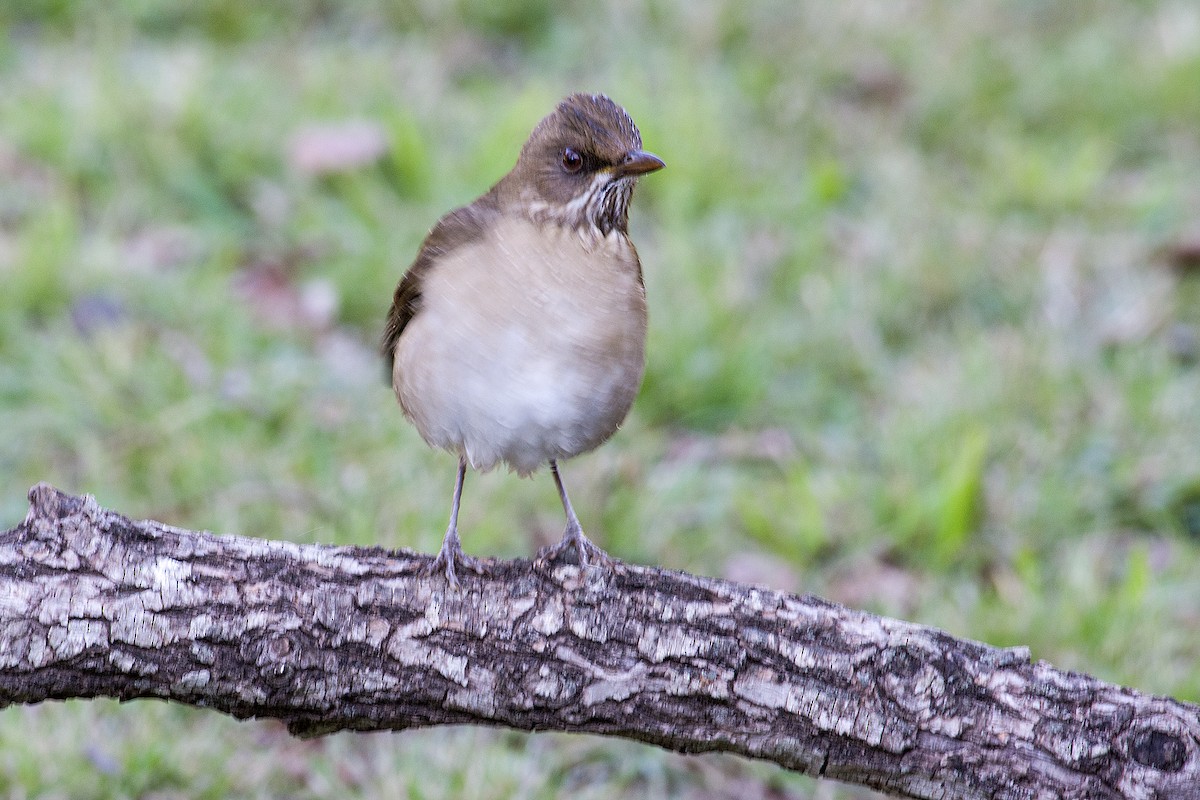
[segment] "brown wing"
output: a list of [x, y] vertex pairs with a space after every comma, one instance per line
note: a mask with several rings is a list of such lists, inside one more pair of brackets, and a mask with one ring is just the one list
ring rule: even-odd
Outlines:
[[439, 259], [457, 248], [478, 240], [499, 212], [494, 193], [490, 192], [471, 204], [451, 212], [440, 219], [423, 242], [415, 260], [398, 283], [382, 337], [380, 351], [384, 361], [386, 381], [391, 384], [395, 348], [407, 325], [419, 310], [422, 288], [425, 277]]

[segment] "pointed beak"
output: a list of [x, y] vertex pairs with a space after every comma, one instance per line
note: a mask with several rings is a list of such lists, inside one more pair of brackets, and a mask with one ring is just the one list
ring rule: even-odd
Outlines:
[[633, 150], [626, 154], [624, 160], [613, 168], [618, 177], [636, 176], [656, 171], [664, 167], [666, 163], [654, 154], [641, 150]]

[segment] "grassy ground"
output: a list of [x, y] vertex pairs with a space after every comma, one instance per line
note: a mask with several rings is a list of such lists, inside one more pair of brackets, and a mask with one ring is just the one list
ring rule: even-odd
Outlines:
[[[644, 261], [652, 318], [648, 377], [628, 425], [607, 447], [564, 468], [588, 533], [620, 557], [811, 592], [1001, 645], [1030, 644], [1038, 658], [1152, 691], [1200, 701], [1200, 270], [1188, 249], [1200, 250], [1200, 9], [1182, 0], [1100, 3], [670, 0], [397, 3], [29, 0], [0, 9], [0, 526], [22, 518], [27, 486], [44, 479], [131, 514], [183, 526], [269, 537], [435, 549], [444, 529], [454, 461], [426, 449], [398, 412], [372, 351], [395, 282], [436, 217], [477, 195], [508, 168], [530, 127], [567, 91], [603, 90], [627, 106], [668, 168], [639, 187], [631, 225]], [[293, 742], [278, 728], [159, 704], [88, 702], [0, 712], [0, 794], [10, 797], [861, 798], [872, 795], [734, 759], [677, 757], [617, 741], [459, 729]], [[528, 481], [497, 473], [468, 481], [462, 528], [468, 552], [523, 556], [560, 533], [560, 511], [548, 474]], [[315, 175], [298, 162], [296, 136], [318, 124], [350, 120], [375, 124], [388, 145], [381, 162]]]

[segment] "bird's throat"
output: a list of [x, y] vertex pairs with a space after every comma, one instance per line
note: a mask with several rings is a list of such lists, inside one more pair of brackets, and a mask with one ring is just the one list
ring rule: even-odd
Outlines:
[[615, 233], [625, 235], [627, 231], [629, 206], [635, 182], [635, 178], [614, 178], [608, 173], [598, 173], [581, 193], [566, 203], [549, 202], [531, 193], [522, 194], [518, 202], [530, 218], [539, 223], [550, 223], [577, 230], [585, 240], [596, 243]]

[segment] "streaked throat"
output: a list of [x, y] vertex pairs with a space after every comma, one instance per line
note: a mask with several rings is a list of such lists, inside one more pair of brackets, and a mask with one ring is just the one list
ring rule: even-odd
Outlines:
[[537, 199], [528, 199], [531, 216], [539, 222], [552, 222], [581, 231], [586, 238], [603, 239], [615, 231], [619, 233], [627, 233], [629, 208], [636, 177], [615, 177], [607, 171], [599, 171], [594, 175], [584, 191], [564, 205], [556, 205]]

